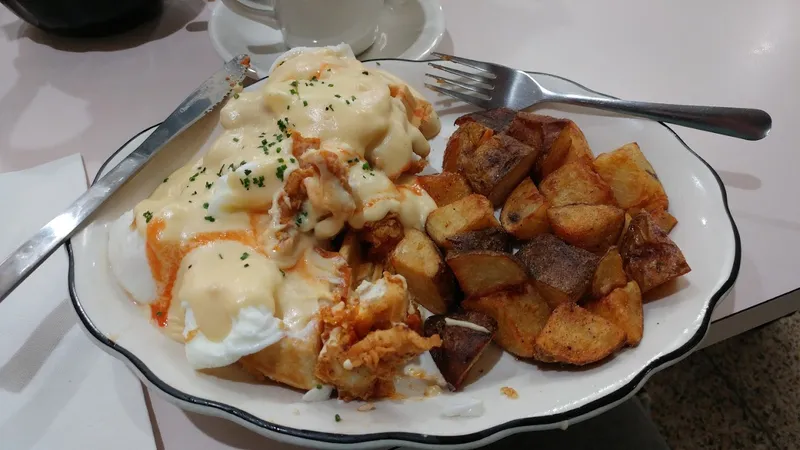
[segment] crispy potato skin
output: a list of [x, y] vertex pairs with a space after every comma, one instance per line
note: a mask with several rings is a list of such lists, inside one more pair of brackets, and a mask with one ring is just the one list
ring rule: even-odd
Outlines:
[[491, 138], [495, 133], [492, 129], [485, 126], [478, 122], [467, 122], [458, 128], [448, 140], [443, 157], [443, 166], [442, 170], [445, 172], [459, 172], [459, 163], [462, 153], [470, 154], [484, 142]]
[[580, 162], [570, 162], [560, 167], [548, 175], [539, 186], [539, 190], [552, 207], [556, 207], [575, 204], [598, 205], [596, 204], [615, 205], [614, 195], [607, 183], [593, 170], [591, 165]]
[[550, 225], [555, 235], [570, 244], [594, 253], [601, 253], [619, 241], [623, 228], [626, 213], [622, 209], [611, 205], [569, 205], [547, 209], [547, 213]]
[[538, 180], [542, 180], [565, 164], [575, 162], [591, 165], [593, 158], [592, 152], [581, 130], [574, 122], [564, 119], [542, 123], [544, 128], [552, 131], [544, 133], [545, 139], [555, 137], [545, 148], [534, 169], [534, 177]]
[[519, 113], [517, 111], [507, 108], [495, 108], [497, 109], [485, 110], [472, 113], [459, 117], [455, 122], [455, 126], [463, 126], [470, 122], [474, 122], [493, 130], [497, 133], [504, 131]]
[[433, 241], [425, 233], [412, 229], [405, 231], [405, 236], [389, 257], [389, 263], [395, 272], [405, 278], [409, 291], [415, 301], [432, 312], [440, 314], [445, 313], [455, 300], [455, 281], [439, 250]]
[[470, 297], [462, 302], [462, 308], [471, 311], [478, 311], [488, 315], [495, 319], [498, 325], [498, 330], [494, 338], [497, 343], [505, 350], [520, 357], [533, 357], [535, 353], [534, 343], [536, 338], [539, 334], [550, 316], [550, 307], [540, 294], [528, 283], [522, 284], [481, 296]]
[[625, 286], [628, 280], [624, 270], [622, 258], [617, 247], [610, 247], [601, 259], [594, 274], [592, 282], [591, 293], [593, 298], [600, 298], [605, 296], [615, 289], [621, 287]]
[[[475, 311], [461, 311], [448, 316], [440, 315], [435, 315], [428, 318], [424, 325], [424, 335], [428, 337], [438, 334], [442, 340], [442, 345], [431, 349], [430, 353], [440, 371], [453, 390], [457, 391], [461, 389], [468, 373], [492, 340], [497, 330], [497, 323], [491, 316]], [[461, 326], [447, 325], [446, 317], [457, 320], [475, 324], [486, 329], [488, 333]]]
[[500, 206], [520, 181], [526, 178], [537, 158], [537, 150], [505, 134], [500, 134], [487, 139], [483, 144], [471, 151], [461, 151], [458, 162], [459, 171], [463, 173], [474, 192], [484, 195], [491, 201], [494, 206]]
[[620, 253], [622, 257], [625, 270], [629, 278], [637, 282], [643, 293], [685, 274], [692, 271], [680, 249], [653, 220], [649, 213], [643, 210], [633, 217], [630, 224], [623, 237], [620, 246]]
[[630, 143], [611, 152], [602, 154], [597, 157], [593, 164], [596, 171], [603, 180], [611, 187], [616, 201], [619, 206], [634, 215], [641, 209], [652, 211], [661, 210], [666, 211], [668, 207], [668, 198], [652, 166], [647, 160], [636, 143]]
[[501, 252], [511, 252], [511, 236], [500, 227], [494, 227], [481, 230], [463, 232], [447, 238], [452, 247], [450, 251], [455, 252], [459, 252], [475, 250], [487, 250]]
[[528, 277], [525, 269], [515, 257], [509, 253], [480, 250], [474, 250], [447, 255], [446, 261], [453, 272], [463, 292], [468, 296], [480, 295], [506, 287], [526, 282]]
[[504, 229], [519, 239], [526, 240], [543, 233], [549, 232], [550, 226], [547, 214], [549, 204], [530, 178], [525, 178], [510, 194], [502, 208], [500, 221]]
[[516, 256], [527, 269], [537, 289], [553, 308], [562, 303], [569, 302], [574, 302], [580, 299], [589, 287], [600, 258], [589, 252], [570, 245], [550, 234], [542, 234], [533, 238], [522, 246]]
[[638, 285], [635, 281], [631, 281], [623, 287], [615, 289], [605, 297], [589, 302], [586, 306], [589, 311], [606, 319], [620, 327], [624, 331], [627, 345], [636, 347], [643, 337], [643, 314], [642, 295]]
[[671, 231], [678, 223], [677, 219], [668, 212], [660, 209], [656, 209], [655, 211], [650, 211], [651, 217], [663, 231], [668, 235]]
[[436, 244], [443, 248], [453, 247], [448, 238], [462, 232], [478, 230], [500, 226], [495, 217], [491, 202], [484, 196], [477, 194], [473, 194], [442, 207], [438, 208], [429, 214], [426, 223], [426, 231]]
[[439, 174], [429, 175], [422, 175], [417, 177], [417, 181], [422, 188], [427, 192], [436, 203], [438, 207], [445, 206], [472, 194], [473, 192], [466, 179], [460, 173], [454, 172], [444, 172]]
[[573, 303], [564, 303], [555, 308], [535, 342], [536, 359], [546, 362], [554, 362], [575, 365], [585, 365], [599, 361], [609, 356], [622, 347], [625, 341], [625, 332], [613, 323]]

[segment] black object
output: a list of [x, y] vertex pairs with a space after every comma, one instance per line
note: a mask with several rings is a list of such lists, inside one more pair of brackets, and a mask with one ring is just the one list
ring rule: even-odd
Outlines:
[[121, 33], [157, 16], [162, 10], [163, 0], [0, 0], [0, 2], [25, 21], [45, 31], [56, 35], [78, 37], [97, 37]]

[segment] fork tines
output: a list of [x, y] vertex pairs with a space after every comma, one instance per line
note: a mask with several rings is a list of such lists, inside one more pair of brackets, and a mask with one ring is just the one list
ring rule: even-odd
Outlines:
[[[496, 77], [492, 71], [494, 64], [434, 52], [432, 55], [442, 60], [466, 66], [479, 71], [478, 73], [465, 71], [430, 62], [428, 64], [435, 69], [460, 77], [465, 81], [446, 78], [435, 74], [425, 73], [429, 77], [435, 79], [438, 85], [424, 84], [430, 89], [440, 93], [480, 107], [486, 107], [487, 101], [491, 99]], [[459, 88], [476, 94], [444, 88], [440, 85]]]

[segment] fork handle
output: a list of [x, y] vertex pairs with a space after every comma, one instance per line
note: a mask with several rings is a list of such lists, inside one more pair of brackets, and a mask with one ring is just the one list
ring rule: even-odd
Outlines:
[[762, 110], [743, 108], [667, 104], [621, 100], [609, 98], [591, 97], [579, 95], [547, 93], [545, 101], [589, 107], [632, 115], [739, 138], [749, 140], [758, 140], [766, 137], [772, 127], [772, 120], [769, 114]]

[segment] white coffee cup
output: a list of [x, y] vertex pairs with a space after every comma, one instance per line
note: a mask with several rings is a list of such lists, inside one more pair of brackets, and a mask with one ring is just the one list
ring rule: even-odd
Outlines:
[[378, 20], [384, 6], [384, 0], [223, 0], [226, 6], [237, 14], [267, 25], [280, 28], [285, 44], [289, 47], [338, 45], [343, 42], [350, 45], [354, 53], [358, 54], [369, 48], [375, 40], [378, 32], [377, 28]]

